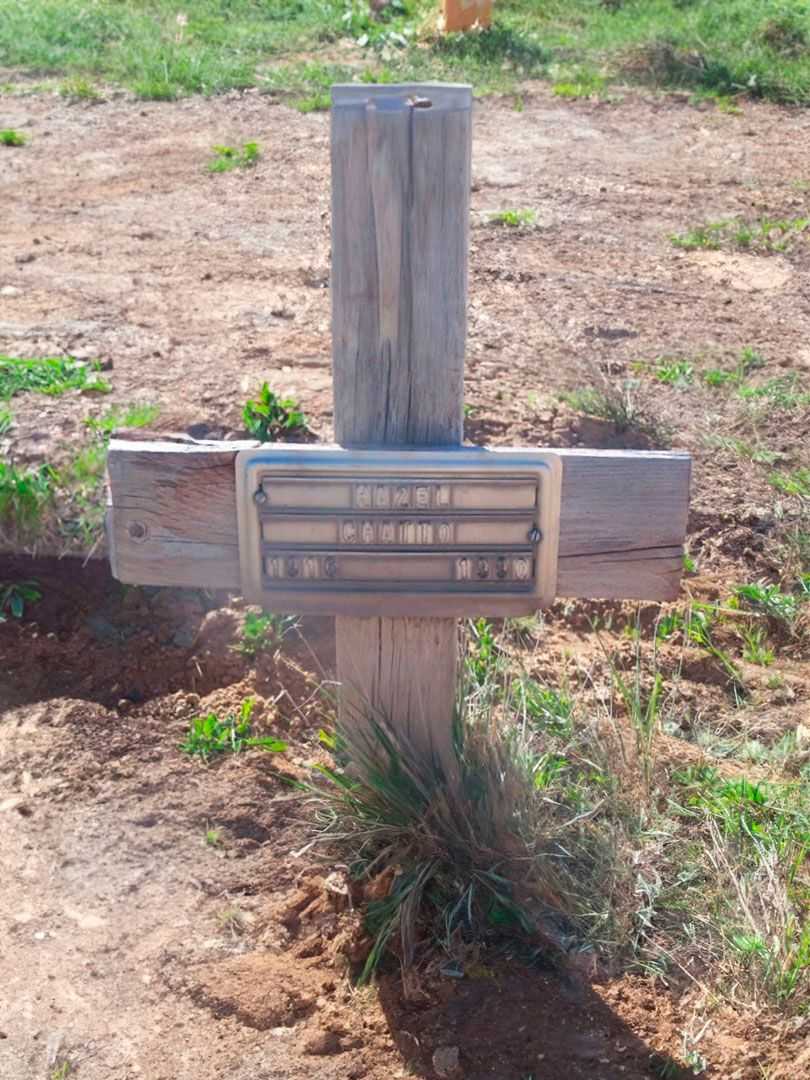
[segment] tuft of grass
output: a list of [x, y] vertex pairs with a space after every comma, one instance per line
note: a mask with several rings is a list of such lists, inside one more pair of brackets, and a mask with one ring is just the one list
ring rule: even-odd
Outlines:
[[131, 429], [147, 427], [156, 420], [160, 412], [159, 406], [144, 403], [131, 405], [123, 408], [113, 407], [101, 416], [88, 418], [84, 421], [86, 426], [95, 433], [107, 437], [111, 436], [114, 430], [118, 428], [127, 428]]
[[261, 156], [260, 144], [252, 140], [244, 144], [241, 150], [226, 145], [217, 145], [213, 147], [214, 159], [208, 164], [208, 171], [212, 173], [223, 173], [238, 169], [254, 168]]
[[248, 400], [243, 409], [243, 421], [248, 434], [262, 443], [276, 441], [288, 435], [299, 434], [307, 430], [307, 422], [298, 402], [290, 398], [282, 398], [269, 389], [269, 384], [264, 382], [257, 398]]
[[589, 416], [612, 423], [617, 434], [633, 432], [646, 436], [659, 445], [669, 440], [669, 433], [642, 400], [642, 386], [638, 379], [626, 379], [620, 382], [603, 381], [603, 385], [588, 387], [561, 394], [560, 398], [577, 411]]
[[771, 473], [768, 478], [769, 483], [779, 491], [784, 494], [810, 502], [810, 468], [798, 468], [789, 473], [779, 472]]
[[255, 658], [258, 654], [278, 647], [289, 632], [297, 626], [298, 620], [296, 616], [285, 616], [271, 613], [248, 611], [245, 616], [240, 640], [235, 649], [250, 659]]
[[23, 359], [0, 355], [0, 400], [9, 400], [17, 394], [27, 391], [37, 392], [50, 395], [59, 395], [73, 388], [85, 392], [108, 393], [111, 388], [108, 382], [99, 375], [100, 366], [97, 362], [89, 364], [70, 357]]
[[46, 465], [24, 471], [17, 469], [13, 464], [0, 461], [0, 528], [10, 528], [23, 539], [31, 538], [36, 532], [46, 510], [53, 502], [58, 475], [52, 467]]
[[322, 91], [307, 96], [295, 99], [292, 102], [293, 107], [303, 114], [322, 111], [329, 111], [331, 108], [331, 96], [328, 92]]
[[536, 219], [536, 211], [529, 209], [509, 209], [490, 214], [489, 218], [490, 224], [514, 228], [529, 228], [535, 225]]
[[8, 147], [21, 147], [25, 145], [27, 141], [27, 137], [21, 133], [13, 129], [4, 129], [0, 131], [0, 145]]
[[14, 618], [21, 619], [24, 614], [26, 605], [38, 602], [42, 597], [38, 582], [32, 580], [15, 582], [0, 582], [0, 623], [6, 621], [6, 615], [10, 614]]
[[0, 436], [7, 434], [13, 424], [13, 414], [9, 408], [0, 406]]
[[775, 660], [774, 650], [767, 645], [767, 631], [762, 627], [752, 627], [742, 629], [741, 634], [744, 645], [742, 657], [746, 662], [761, 666], [770, 666]]
[[787, 250], [795, 239], [805, 232], [810, 224], [810, 217], [798, 217], [792, 219], [774, 220], [762, 219], [750, 223], [739, 220], [722, 221], [696, 226], [683, 233], [670, 235], [670, 240], [674, 246], [686, 250], [718, 250], [722, 248], [760, 253], [781, 252]]
[[655, 370], [655, 378], [660, 382], [682, 389], [692, 385], [694, 374], [694, 365], [686, 360], [673, 360], [661, 358]]
[[104, 100], [103, 94], [95, 84], [82, 75], [75, 75], [63, 81], [59, 87], [59, 92], [62, 97], [74, 102], [97, 103]]
[[222, 831], [220, 828], [212, 827], [208, 827], [205, 832], [204, 841], [207, 846], [218, 848], [222, 845]]
[[253, 747], [264, 749], [273, 752], [284, 752], [287, 748], [287, 744], [275, 738], [254, 736], [252, 732], [252, 715], [255, 702], [249, 698], [243, 702], [238, 714], [228, 714], [223, 721], [213, 712], [193, 718], [185, 740], [179, 747], [182, 751], [192, 756], [199, 756], [206, 764], [213, 755], [229, 752], [238, 753]]

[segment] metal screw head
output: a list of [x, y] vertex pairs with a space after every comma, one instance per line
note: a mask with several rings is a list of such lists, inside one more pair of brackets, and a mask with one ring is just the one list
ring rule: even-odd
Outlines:
[[254, 492], [253, 498], [254, 502], [258, 505], [264, 505], [267, 501], [267, 494], [261, 488]]
[[538, 544], [542, 538], [542, 534], [540, 530], [536, 525], [530, 531], [528, 536], [529, 541], [534, 544]]
[[148, 527], [143, 522], [137, 521], [133, 521], [129, 524], [128, 531], [129, 535], [132, 540], [138, 542], [144, 541], [148, 535]]

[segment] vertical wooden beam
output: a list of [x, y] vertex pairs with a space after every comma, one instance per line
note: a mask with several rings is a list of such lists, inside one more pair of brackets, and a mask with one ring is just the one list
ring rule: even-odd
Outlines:
[[[332, 99], [332, 311], [335, 432], [339, 442], [350, 447], [413, 447], [459, 445], [463, 436], [463, 373], [466, 332], [467, 266], [470, 190], [472, 97], [470, 87], [445, 85], [369, 86], [335, 86]], [[345, 724], [364, 714], [382, 717], [404, 735], [415, 749], [446, 759], [450, 746], [458, 651], [455, 619], [336, 618], [338, 679], [341, 683], [341, 717]]]

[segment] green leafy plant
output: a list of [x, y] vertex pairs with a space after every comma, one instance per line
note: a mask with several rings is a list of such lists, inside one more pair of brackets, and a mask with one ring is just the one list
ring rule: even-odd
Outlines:
[[299, 404], [293, 398], [282, 398], [269, 389], [269, 384], [264, 382], [256, 399], [248, 400], [243, 410], [243, 422], [248, 433], [254, 438], [264, 443], [278, 440], [286, 435], [296, 434], [306, 430], [307, 423]]
[[735, 587], [735, 599], [756, 611], [760, 612], [777, 622], [789, 625], [795, 621], [799, 607], [799, 598], [793, 594], [783, 593], [777, 585], [764, 582], [756, 582]]
[[242, 169], [255, 167], [261, 156], [261, 151], [258, 143], [251, 141], [245, 143], [241, 150], [229, 146], [219, 145], [213, 147], [214, 159], [208, 164], [208, 171], [214, 173], [228, 172], [238, 168]]
[[0, 130], [0, 145], [8, 147], [20, 147], [26, 144], [27, 138], [21, 133], [13, 129]]
[[804, 500], [810, 500], [810, 468], [798, 468], [789, 473], [781, 472], [771, 473], [768, 478], [769, 483], [779, 491], [784, 494]]
[[38, 524], [46, 508], [53, 501], [55, 484], [59, 476], [51, 466], [43, 465], [36, 469], [18, 470], [14, 465], [0, 462], [0, 525], [10, 526], [24, 536], [28, 535]]
[[762, 627], [742, 628], [741, 635], [744, 644], [743, 653], [743, 659], [747, 662], [761, 666], [769, 666], [775, 661], [775, 652], [767, 645], [767, 631]]
[[108, 393], [111, 388], [108, 382], [99, 375], [100, 366], [97, 362], [89, 363], [69, 357], [22, 359], [0, 355], [0, 400], [7, 400], [22, 392], [32, 391], [50, 395], [59, 395], [71, 389], [76, 389], [86, 392]]
[[42, 594], [35, 580], [14, 582], [0, 582], [0, 622], [5, 622], [7, 613], [18, 619], [22, 618], [27, 604], [35, 603], [41, 599]]
[[189, 731], [180, 749], [187, 754], [199, 756], [207, 763], [213, 755], [227, 752], [238, 753], [249, 748], [259, 748], [274, 752], [284, 752], [287, 748], [287, 743], [271, 737], [259, 737], [252, 734], [252, 715], [254, 708], [254, 700], [249, 698], [243, 702], [238, 714], [228, 714], [223, 721], [213, 712], [192, 719]]
[[248, 611], [245, 615], [240, 642], [234, 647], [246, 657], [253, 658], [261, 652], [268, 651], [279, 646], [287, 634], [297, 626], [298, 620], [296, 616], [287, 616], [261, 612]]
[[528, 228], [533, 226], [536, 221], [536, 211], [529, 209], [509, 209], [490, 214], [489, 218], [490, 224], [514, 228]]
[[665, 360], [661, 359], [655, 371], [655, 376], [658, 381], [679, 388], [684, 388], [692, 384], [694, 373], [694, 367], [691, 362], [684, 360]]

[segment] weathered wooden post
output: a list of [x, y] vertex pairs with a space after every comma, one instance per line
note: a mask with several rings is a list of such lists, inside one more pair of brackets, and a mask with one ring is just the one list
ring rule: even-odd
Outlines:
[[[463, 376], [466, 329], [468, 232], [471, 173], [472, 92], [469, 86], [427, 85], [394, 87], [359, 85], [335, 86], [332, 95], [332, 340], [335, 434], [340, 445], [355, 448], [447, 447], [460, 445], [463, 438]], [[458, 638], [455, 618], [409, 618], [336, 616], [338, 678], [343, 687], [342, 714], [365, 711], [389, 721], [419, 748], [443, 750], [450, 734], [455, 693]]]

